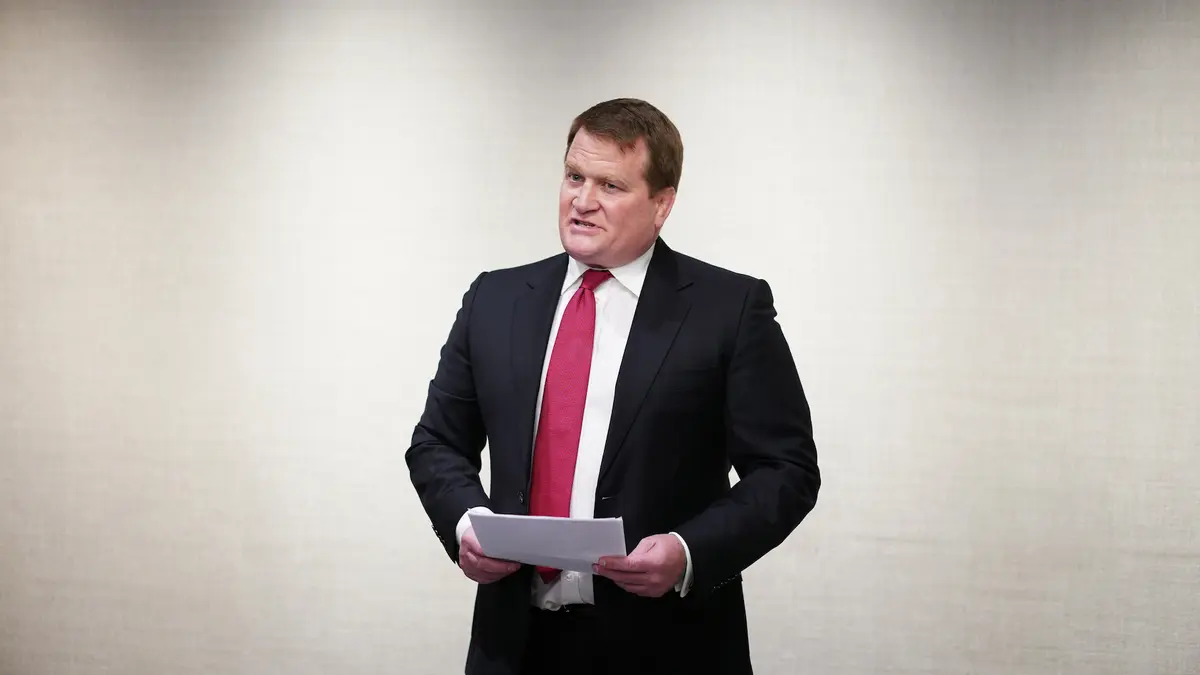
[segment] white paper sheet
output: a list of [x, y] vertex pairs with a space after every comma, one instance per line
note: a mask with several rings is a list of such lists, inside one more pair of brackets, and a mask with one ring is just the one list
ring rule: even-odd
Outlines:
[[627, 555], [622, 518], [584, 519], [481, 513], [470, 513], [469, 517], [475, 534], [485, 555], [494, 558], [544, 566], [567, 571], [591, 573], [593, 564], [604, 556]]

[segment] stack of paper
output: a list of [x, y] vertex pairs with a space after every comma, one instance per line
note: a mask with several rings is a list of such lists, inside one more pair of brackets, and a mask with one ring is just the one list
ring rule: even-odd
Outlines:
[[563, 570], [590, 573], [593, 565], [603, 556], [623, 556], [627, 554], [622, 518], [588, 519], [480, 513], [470, 513], [469, 517], [476, 537], [488, 557]]

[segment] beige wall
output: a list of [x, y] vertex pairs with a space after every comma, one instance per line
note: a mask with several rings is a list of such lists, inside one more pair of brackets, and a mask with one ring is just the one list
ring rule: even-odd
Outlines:
[[473, 589], [444, 558], [408, 483], [402, 456], [458, 298], [476, 272], [552, 254], [558, 162], [569, 117], [600, 99], [627, 94], [651, 99], [676, 119], [688, 145], [682, 193], [666, 233], [675, 248], [770, 280], [812, 402], [826, 483], [817, 509], [796, 535], [747, 573], [753, 649], [762, 674], [1193, 674], [1200, 668], [1200, 4], [1183, 2], [509, 3], [428, 3], [282, 6], [82, 3], [0, 4], [0, 674], [461, 673]]

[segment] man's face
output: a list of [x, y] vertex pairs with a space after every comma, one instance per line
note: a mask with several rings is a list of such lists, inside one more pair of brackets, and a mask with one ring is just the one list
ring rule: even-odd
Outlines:
[[614, 268], [631, 262], [648, 249], [655, 240], [671, 209], [676, 192], [667, 187], [652, 196], [644, 176], [649, 154], [643, 139], [636, 146], [625, 151], [617, 144], [591, 135], [580, 128], [567, 152], [559, 203], [560, 237], [564, 249], [577, 260], [593, 267]]

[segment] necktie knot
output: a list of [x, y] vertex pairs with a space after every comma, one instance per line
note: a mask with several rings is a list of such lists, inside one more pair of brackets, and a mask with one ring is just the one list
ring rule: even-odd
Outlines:
[[589, 291], [593, 291], [599, 286], [612, 276], [611, 272], [607, 270], [600, 270], [590, 269], [584, 272], [581, 287]]

